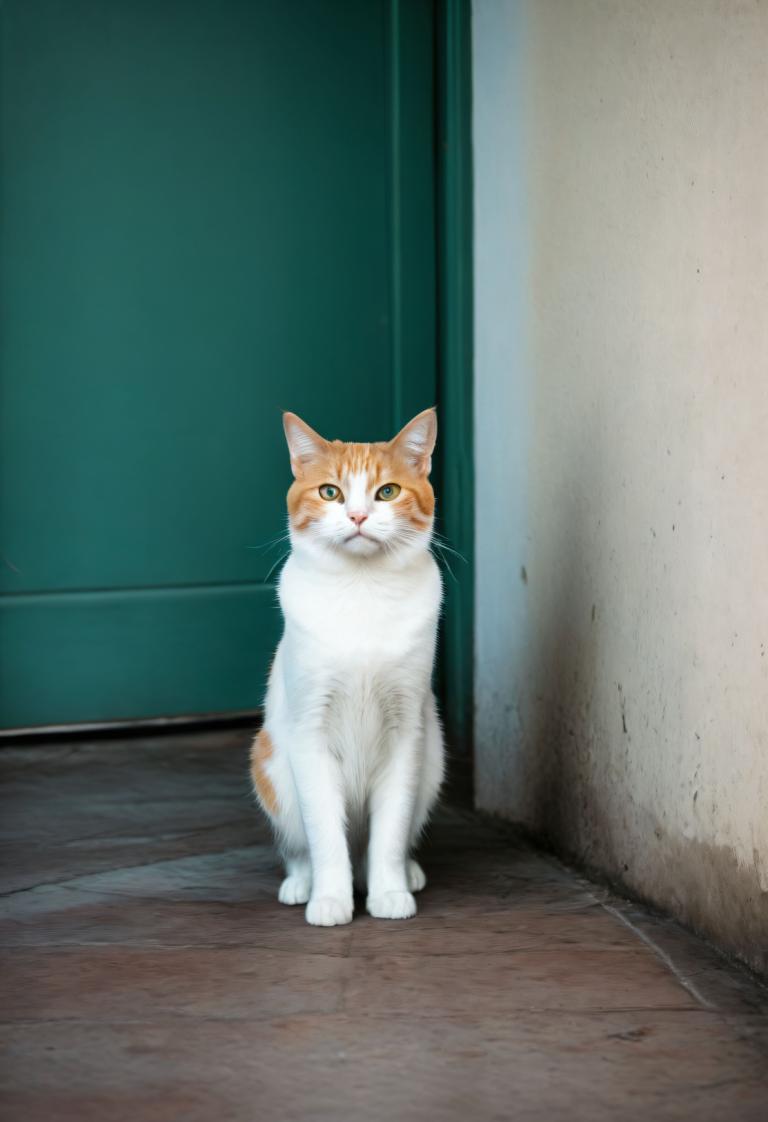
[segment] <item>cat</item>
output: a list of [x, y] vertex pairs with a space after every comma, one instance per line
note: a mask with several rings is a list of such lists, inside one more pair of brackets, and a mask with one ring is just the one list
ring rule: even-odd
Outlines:
[[443, 738], [431, 681], [442, 592], [441, 574], [430, 550], [435, 500], [429, 477], [437, 430], [435, 409], [418, 414], [391, 441], [367, 444], [327, 441], [293, 413], [284, 413], [283, 420], [294, 480], [287, 495], [291, 552], [279, 576], [278, 591], [285, 627], [270, 671], [262, 728], [252, 745], [251, 772], [257, 798], [272, 824], [286, 870], [277, 898], [285, 905], [306, 905], [305, 919], [314, 926], [349, 924], [353, 915], [353, 884], [367, 892], [367, 911], [377, 918], [404, 919], [417, 914], [414, 893], [425, 887], [426, 877], [411, 854], [440, 791], [444, 767]]

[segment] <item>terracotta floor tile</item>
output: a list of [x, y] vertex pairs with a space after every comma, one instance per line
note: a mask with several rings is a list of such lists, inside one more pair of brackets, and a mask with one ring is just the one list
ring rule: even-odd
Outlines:
[[698, 1009], [698, 1003], [645, 947], [609, 954], [602, 951], [573, 946], [544, 950], [521, 950], [499, 954], [442, 956], [427, 954], [405, 957], [384, 956], [371, 960], [353, 962], [354, 970], [345, 992], [347, 1008], [364, 1007], [380, 1015], [413, 1013], [418, 1016], [471, 1015], [479, 1008], [493, 1016], [525, 1010], [564, 1010], [655, 1009]]
[[254, 1019], [298, 1012], [333, 1012], [339, 1007], [351, 964], [342, 954], [349, 940], [342, 928], [335, 934], [339, 955], [322, 955], [254, 948], [165, 948], [160, 950], [117, 947], [95, 947], [37, 951], [17, 949], [0, 952], [0, 1005], [4, 1021], [23, 1020], [134, 1021], [182, 1017]]

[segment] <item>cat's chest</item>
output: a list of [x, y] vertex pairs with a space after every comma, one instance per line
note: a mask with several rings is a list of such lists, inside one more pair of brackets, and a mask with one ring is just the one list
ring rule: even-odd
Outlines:
[[416, 656], [432, 647], [440, 598], [439, 575], [426, 569], [408, 579], [392, 580], [314, 580], [305, 573], [291, 574], [281, 587], [281, 600], [287, 629], [304, 649], [305, 656], [330, 658], [349, 664], [391, 661]]

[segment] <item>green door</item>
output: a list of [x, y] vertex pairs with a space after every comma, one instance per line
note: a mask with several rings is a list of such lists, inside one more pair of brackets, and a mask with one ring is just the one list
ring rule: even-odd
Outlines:
[[253, 548], [285, 532], [284, 495], [290, 480], [280, 410], [296, 410], [327, 436], [378, 440], [435, 399], [433, 6], [414, 0], [9, 0], [2, 5], [2, 541], [2, 722], [5, 727], [239, 710], [259, 705], [265, 672], [280, 626], [270, 571], [282, 550]]

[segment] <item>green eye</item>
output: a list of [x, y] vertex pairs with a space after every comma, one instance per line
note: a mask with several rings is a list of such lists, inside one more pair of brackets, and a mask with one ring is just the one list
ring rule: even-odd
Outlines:
[[324, 484], [319, 487], [319, 492], [322, 498], [326, 501], [335, 501], [341, 494], [340, 490], [337, 486], [329, 484]]
[[375, 498], [382, 501], [391, 501], [397, 497], [401, 490], [400, 485], [393, 483], [389, 483], [382, 486], [377, 492]]

